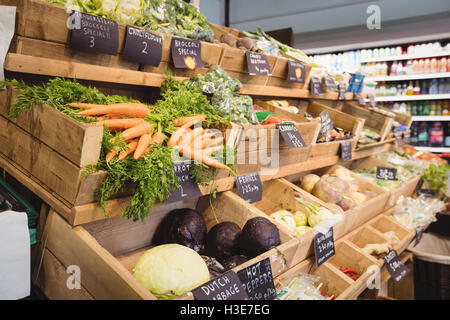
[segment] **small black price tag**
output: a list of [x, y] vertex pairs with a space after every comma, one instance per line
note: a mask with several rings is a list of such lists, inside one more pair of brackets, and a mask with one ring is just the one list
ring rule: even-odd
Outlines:
[[431, 197], [429, 198], [436, 197], [438, 194], [438, 190], [426, 189], [420, 189], [417, 191], [417, 195], [425, 195], [427, 197]]
[[330, 258], [335, 255], [335, 251], [333, 231], [333, 227], [331, 227], [326, 234], [319, 233], [314, 236], [314, 249], [316, 265], [318, 267], [325, 262]]
[[398, 180], [397, 175], [397, 170], [396, 168], [378, 167], [377, 165], [376, 178], [379, 179], [386, 180], [390, 180], [394, 181]]
[[386, 254], [383, 258], [386, 264], [387, 270], [391, 276], [394, 281], [398, 282], [409, 273], [409, 269], [401, 262], [395, 250], [393, 250]]
[[299, 62], [288, 60], [287, 76], [286, 80], [292, 82], [304, 83], [305, 81], [305, 65]]
[[321, 123], [321, 136], [326, 136], [334, 127], [333, 121], [331, 119], [330, 114], [328, 110], [325, 110], [321, 112], [319, 116]]
[[117, 55], [118, 49], [118, 26], [117, 22], [97, 16], [87, 14], [76, 11], [72, 11], [71, 15], [68, 22], [68, 26], [70, 30], [70, 47], [77, 49], [112, 55]]
[[196, 300], [248, 300], [248, 296], [237, 274], [232, 271], [226, 273], [192, 290], [192, 292]]
[[328, 77], [324, 77], [324, 81], [326, 86], [328, 90], [335, 92], [338, 92], [338, 89], [335, 81], [332, 77], [326, 76]]
[[359, 105], [363, 106], [367, 106], [366, 105], [364, 98], [360, 95], [362, 94], [356, 93], [355, 92], [355, 97], [356, 97], [359, 104]]
[[397, 142], [398, 146], [401, 147], [404, 145], [404, 140], [403, 142], [402, 133], [400, 132], [398, 132], [394, 134]]
[[142, 29], [137, 28], [127, 25], [125, 43], [122, 55], [124, 59], [140, 63], [146, 65], [159, 66], [162, 56], [162, 51], [163, 37], [152, 33]]
[[310, 82], [310, 94], [313, 96], [320, 96], [324, 94], [324, 91], [322, 82], [320, 78], [316, 77], [311, 77]]
[[203, 66], [201, 50], [201, 42], [197, 40], [173, 37], [171, 43], [171, 54], [173, 63], [176, 68], [193, 70], [197, 68], [202, 68]]
[[270, 76], [272, 75], [269, 63], [266, 55], [253, 52], [249, 51], [246, 51], [246, 55], [247, 65], [249, 75], [254, 76]]
[[267, 258], [237, 272], [238, 276], [241, 282], [244, 289], [247, 293], [250, 300], [270, 300], [274, 299], [277, 295], [273, 280], [273, 277], [270, 262], [270, 258]]
[[193, 180], [190, 176], [189, 168], [190, 170], [191, 161], [187, 161], [185, 162], [181, 162], [175, 163], [174, 168], [175, 173], [178, 179], [180, 185], [180, 189], [173, 191], [172, 195], [164, 201], [167, 203], [190, 199], [191, 198], [203, 196], [197, 184]]
[[294, 124], [277, 124], [276, 127], [279, 130], [281, 135], [288, 146], [290, 148], [301, 148], [306, 147], [306, 144], [301, 136], [301, 135], [297, 128]]
[[252, 173], [246, 175], [238, 176], [236, 179], [236, 184], [237, 194], [246, 201], [250, 203], [258, 202], [262, 200], [262, 183], [258, 173]]
[[340, 153], [342, 161], [348, 161], [352, 159], [352, 142], [350, 141], [342, 141], [340, 145]]
[[345, 100], [346, 98], [345, 94], [347, 89], [345, 83], [339, 83], [338, 86], [338, 100]]
[[418, 226], [416, 229], [416, 239], [415, 244], [414, 246], [418, 245], [420, 242], [421, 241], [424, 230], [424, 226]]

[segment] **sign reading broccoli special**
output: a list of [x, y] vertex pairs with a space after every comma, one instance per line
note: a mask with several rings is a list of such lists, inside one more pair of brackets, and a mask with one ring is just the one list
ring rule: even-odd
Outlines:
[[67, 25], [70, 30], [70, 47], [81, 50], [89, 51], [113, 55], [117, 55], [118, 49], [118, 26], [117, 22], [97, 16], [87, 14], [76, 11], [72, 11], [72, 12]]
[[287, 63], [287, 76], [286, 80], [292, 82], [304, 83], [305, 81], [305, 73], [306, 73], [305, 69], [305, 65], [299, 62], [288, 60]]
[[253, 76], [257, 75], [258, 76], [272, 76], [271, 71], [269, 63], [266, 55], [253, 52], [249, 51], [246, 51], [246, 55], [247, 65], [249, 75]]
[[226, 273], [194, 289], [192, 292], [196, 300], [248, 300], [248, 296], [237, 274], [232, 271]]
[[175, 202], [192, 198], [203, 196], [198, 186], [190, 176], [190, 172], [189, 170], [192, 163], [191, 161], [181, 162], [175, 163], [174, 168], [175, 173], [178, 179], [180, 187], [178, 190], [174, 190], [172, 194], [169, 198], [164, 201], [168, 203], [171, 202]]
[[145, 30], [137, 28], [127, 25], [125, 43], [122, 55], [124, 59], [140, 63], [146, 65], [155, 66], [159, 66], [162, 56], [162, 44], [163, 40], [162, 36], [154, 34]]
[[297, 128], [294, 124], [276, 124], [276, 127], [279, 131], [283, 139], [286, 143], [289, 148], [301, 148], [306, 147], [306, 144]]
[[171, 43], [171, 54], [173, 63], [176, 68], [193, 70], [197, 68], [202, 68], [203, 66], [201, 50], [201, 42], [197, 40], [173, 37]]
[[242, 286], [248, 295], [249, 300], [270, 300], [274, 299], [277, 295], [273, 279], [270, 262], [270, 258], [267, 258], [237, 272], [237, 274], [242, 284]]
[[314, 245], [315, 259], [317, 267], [328, 260], [330, 258], [335, 255], [334, 237], [333, 232], [333, 227], [330, 227], [327, 233], [323, 234], [319, 232], [319, 233], [315, 235], [314, 240]]
[[384, 260], [388, 271], [394, 281], [398, 282], [402, 280], [409, 272], [409, 270], [403, 263], [399, 258], [397, 253], [395, 250], [391, 250], [390, 252], [383, 257]]
[[236, 184], [237, 194], [246, 201], [250, 203], [261, 201], [262, 197], [262, 183], [258, 173], [252, 173], [246, 175], [238, 176], [236, 179]]

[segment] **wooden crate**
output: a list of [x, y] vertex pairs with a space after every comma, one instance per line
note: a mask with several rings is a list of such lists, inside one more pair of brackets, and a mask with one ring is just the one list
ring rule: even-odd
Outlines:
[[[0, 0], [0, 4], [17, 6], [16, 32], [17, 38], [17, 46], [12, 46], [12, 52], [24, 55], [91, 64], [113, 68], [120, 68], [134, 70], [139, 70], [139, 64], [122, 59], [121, 55], [124, 46], [126, 31], [126, 24], [118, 23], [119, 34], [118, 39], [118, 56], [81, 51], [69, 48], [70, 30], [65, 26], [69, 16], [64, 7], [50, 4], [40, 0]], [[211, 65], [218, 64], [222, 53], [222, 46], [202, 41], [202, 60], [205, 67], [194, 70], [175, 69], [171, 67], [171, 44], [172, 36], [151, 31], [163, 37], [163, 55], [159, 67], [145, 66], [140, 67], [144, 72], [163, 74], [171, 68], [175, 76], [184, 77], [190, 77], [196, 74], [205, 73]]]
[[288, 60], [284, 58], [276, 57], [276, 61], [274, 66], [272, 70], [272, 76], [268, 78], [266, 85], [271, 86], [283, 87], [295, 89], [300, 89], [309, 90], [309, 84], [311, 76], [311, 72], [312, 66], [310, 65], [305, 65], [305, 79], [303, 83], [293, 82], [286, 80], [288, 69]]
[[[390, 196], [385, 208], [386, 210], [396, 205], [397, 202], [400, 196], [408, 197], [412, 195], [421, 177], [420, 175], [403, 182], [403, 183], [390, 191]], [[347, 166], [352, 170], [356, 169], [371, 168], [378, 166], [391, 168], [395, 168], [395, 166], [387, 162], [372, 156], [366, 158], [353, 161]]]
[[[97, 204], [95, 189], [100, 186], [107, 174], [106, 172], [98, 172], [83, 176], [84, 166], [97, 163], [99, 159], [103, 134], [103, 127], [79, 122], [47, 105], [39, 104], [34, 104], [32, 109], [16, 119], [8, 118], [10, 103], [14, 101], [19, 91], [9, 88], [0, 92], [0, 153], [5, 163], [3, 167], [7, 166], [12, 170], [16, 170], [35, 181], [39, 184], [39, 188], [45, 189], [46, 194], [57, 200], [64, 208], [61, 213], [73, 225], [106, 218]], [[112, 216], [121, 214], [127, 205], [134, 191], [131, 185], [127, 190], [114, 196], [118, 198], [108, 201], [109, 212]], [[215, 184], [219, 191], [231, 189], [233, 182], [226, 179], [221, 183], [221, 178], [227, 178], [229, 174], [220, 169]], [[248, 169], [245, 164], [237, 166], [240, 174], [246, 174], [254, 171], [244, 171]], [[200, 186], [201, 192], [208, 194], [212, 186]]]
[[[73, 228], [53, 210], [50, 214], [45, 233], [45, 239], [42, 243], [42, 254], [35, 282], [41, 287], [50, 299], [144, 299], [155, 300], [154, 296], [133, 277], [131, 271], [140, 256], [153, 245], [153, 238], [157, 227], [170, 210], [178, 208], [190, 208], [195, 209], [198, 205], [197, 200], [186, 201], [170, 204], [152, 211], [146, 224], [139, 222], [134, 222], [116, 217], [106, 220], [93, 222]], [[215, 214], [219, 221], [232, 221], [242, 227], [247, 220], [258, 215], [247, 207], [245, 201], [230, 192], [221, 194], [214, 204]], [[281, 231], [281, 245], [233, 269], [237, 271], [266, 258], [270, 257], [273, 276], [277, 276], [291, 266], [290, 263], [297, 241]], [[81, 286], [83, 290], [65, 290], [67, 277], [54, 277], [49, 280], [49, 275], [60, 273], [71, 265], [79, 266], [81, 273]], [[206, 221], [208, 230], [217, 223], [211, 209], [206, 209], [202, 212]], [[185, 294], [177, 299], [193, 299], [192, 294]], [[286, 266], [281, 255], [288, 261]]]
[[[357, 118], [315, 101], [311, 100], [309, 102], [297, 100], [287, 100], [291, 106], [296, 106], [299, 110], [299, 114], [294, 114], [284, 109], [270, 104], [263, 100], [255, 100], [255, 104], [269, 111], [274, 112], [291, 117], [293, 120], [304, 119], [305, 111], [317, 118], [323, 110], [329, 110], [331, 120], [332, 120], [335, 126], [351, 132], [353, 136], [351, 140], [353, 151], [356, 147], [357, 141], [359, 137], [359, 134], [364, 124], [364, 119]], [[327, 156], [339, 155], [340, 145], [343, 140], [339, 141], [336, 141], [321, 143], [314, 142], [312, 146], [310, 157]]]
[[[374, 131], [380, 135], [380, 142], [384, 141], [388, 138], [392, 128], [393, 122], [393, 118], [389, 117], [373, 111], [363, 108], [359, 106], [354, 102], [346, 102], [342, 107], [341, 111], [350, 114], [355, 117], [365, 119], [364, 127]], [[359, 146], [358, 149], [368, 148], [376, 144], [368, 144], [370, 145]]]
[[[270, 76], [250, 76], [248, 73], [246, 54], [244, 50], [226, 46], [222, 46], [223, 50], [221, 58], [219, 64], [230, 76], [239, 80], [246, 85], [252, 85], [265, 86]], [[268, 62], [271, 70], [273, 70], [277, 59], [275, 56], [267, 55]]]

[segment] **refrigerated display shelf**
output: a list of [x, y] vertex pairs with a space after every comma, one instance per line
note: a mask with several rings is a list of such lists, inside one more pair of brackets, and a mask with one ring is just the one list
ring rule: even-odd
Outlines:
[[361, 59], [360, 61], [361, 63], [382, 62], [408, 60], [426, 58], [436, 57], [449, 56], [450, 54], [450, 50], [445, 50], [447, 51], [438, 52], [431, 54], [415, 54], [409, 55], [407, 54], [399, 56], [393, 56], [381, 57], [373, 58]]
[[[375, 97], [375, 101], [378, 102], [399, 101], [409, 101], [430, 100], [441, 100], [450, 99], [450, 94], [429, 94], [427, 95], [412, 95], [390, 96], [381, 96]], [[367, 102], [371, 101], [369, 99], [365, 99], [366, 103]]]
[[405, 75], [391, 76], [384, 76], [370, 77], [366, 78], [366, 81], [396, 81], [417, 80], [429, 79], [442, 78], [446, 78], [450, 77], [450, 72], [440, 72], [436, 73], [432, 73], [414, 74]]

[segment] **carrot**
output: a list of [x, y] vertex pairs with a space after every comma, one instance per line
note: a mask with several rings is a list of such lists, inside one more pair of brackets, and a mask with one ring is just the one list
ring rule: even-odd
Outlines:
[[184, 146], [180, 148], [180, 152], [185, 156], [191, 159], [205, 164], [209, 166], [224, 170], [231, 171], [231, 169], [227, 166], [211, 158], [206, 156], [205, 158], [203, 155], [202, 150], [196, 150], [192, 151], [189, 147]]
[[106, 105], [99, 104], [81, 103], [69, 103], [68, 105], [74, 108], [79, 108], [88, 109], [92, 108], [105, 107]]
[[205, 131], [202, 137], [203, 140], [207, 140], [219, 134], [219, 132], [215, 131], [211, 131], [207, 130], [209, 131]]
[[111, 152], [110, 150], [105, 157], [105, 160], [108, 165], [109, 165], [109, 162], [114, 158], [118, 151], [114, 147], [112, 150], [111, 148]]
[[131, 118], [127, 119], [111, 119], [100, 121], [99, 121], [95, 124], [102, 125], [106, 125], [106, 127], [110, 130], [118, 130], [127, 129], [132, 127], [145, 121], [141, 118]]
[[108, 119], [122, 119], [122, 116], [117, 114], [107, 114], [104, 116]]
[[137, 146], [133, 156], [135, 160], [139, 159], [143, 154], [148, 146], [150, 145], [152, 138], [153, 137], [149, 134], [143, 134], [140, 138]]
[[122, 132], [122, 139], [126, 141], [127, 140], [131, 140], [131, 139], [139, 137], [145, 134], [149, 134], [153, 130], [153, 126], [149, 123], [145, 121], [142, 123], [140, 123], [134, 126], [129, 128]]
[[174, 122], [175, 126], [181, 126], [193, 120], [197, 119], [201, 119], [201, 121], [204, 121], [206, 119], [206, 115], [193, 115], [195, 116], [183, 117], [175, 119], [174, 118]]
[[202, 122], [197, 119], [195, 119], [186, 123], [180, 127], [173, 133], [168, 142], [168, 146], [172, 147], [176, 144], [183, 134], [185, 134], [187, 128], [189, 128], [197, 123]]
[[203, 152], [202, 150], [203, 157], [207, 157], [213, 154], [218, 151], [223, 149], [223, 146], [215, 146], [217, 147], [212, 147], [204, 149], [203, 148]]
[[134, 152], [137, 146], [138, 142], [139, 141], [131, 141], [131, 142], [127, 144], [128, 149], [119, 153], [118, 159], [119, 161], [124, 159], [130, 154]]
[[118, 104], [110, 105], [102, 107], [87, 109], [77, 114], [80, 115], [86, 115], [90, 116], [92, 115], [115, 114], [124, 115], [132, 117], [143, 118], [149, 114], [150, 110], [147, 106], [140, 104], [127, 103]]
[[165, 135], [161, 132], [155, 132], [157, 133], [153, 134], [151, 141], [153, 144], [153, 142], [158, 144], [162, 144], [165, 140], [167, 138], [166, 135]]
[[223, 142], [223, 137], [219, 138], [206, 140], [203, 140], [202, 148], [205, 149], [209, 147], [214, 146], [218, 144]]

